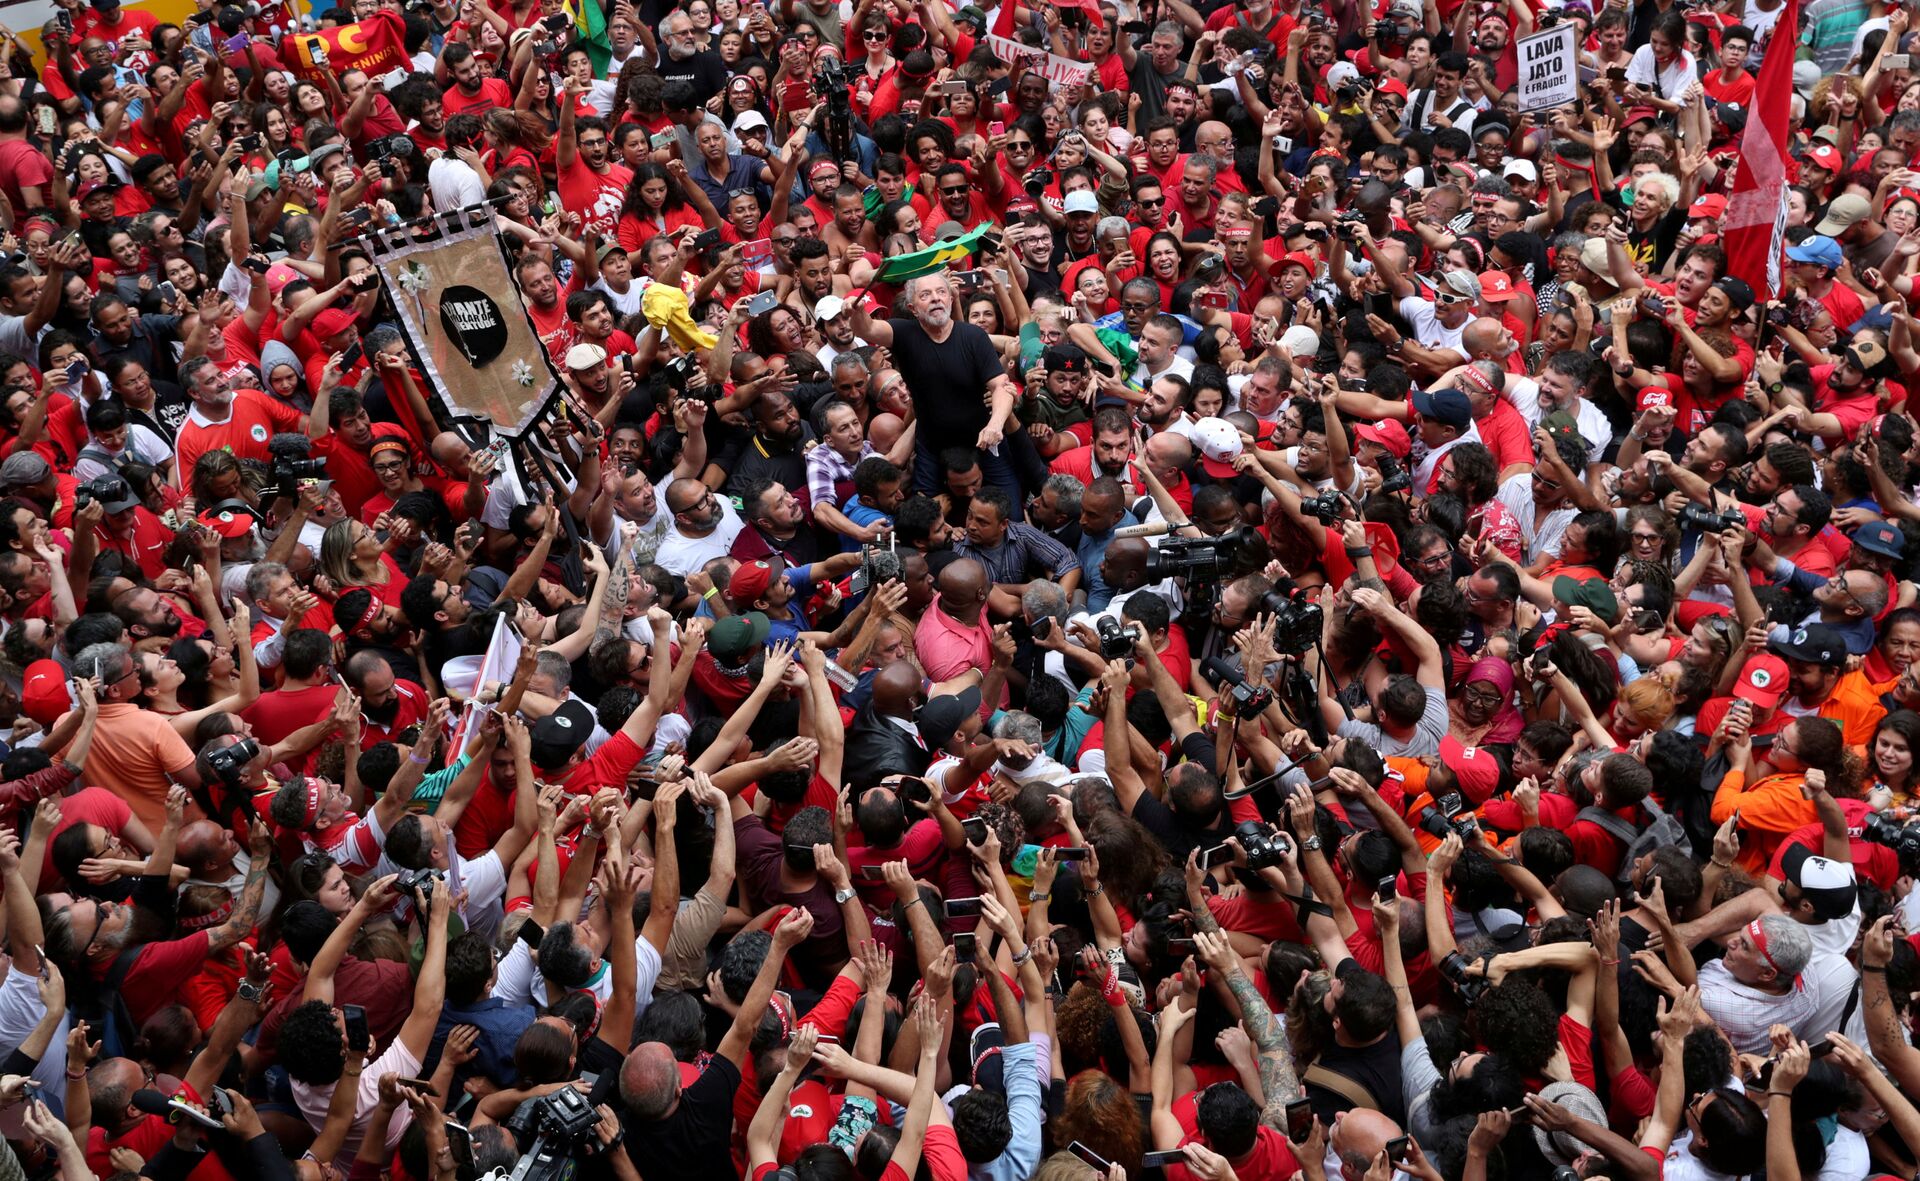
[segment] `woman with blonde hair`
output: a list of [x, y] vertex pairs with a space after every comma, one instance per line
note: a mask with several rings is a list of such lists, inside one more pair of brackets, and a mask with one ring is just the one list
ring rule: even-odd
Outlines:
[[352, 587], [365, 587], [379, 600], [397, 607], [408, 579], [389, 552], [402, 542], [402, 530], [394, 529], [383, 544], [370, 526], [356, 520], [338, 521], [324, 532], [320, 548], [320, 575], [315, 582], [315, 590], [324, 597], [334, 598]]

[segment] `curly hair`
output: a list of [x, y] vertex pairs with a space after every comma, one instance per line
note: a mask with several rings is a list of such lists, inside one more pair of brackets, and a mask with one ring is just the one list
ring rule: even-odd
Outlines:
[[1475, 1027], [1481, 1041], [1491, 1052], [1501, 1054], [1523, 1076], [1541, 1075], [1559, 1046], [1558, 1025], [1559, 1011], [1547, 992], [1532, 982], [1509, 979], [1489, 988], [1474, 1007], [1473, 1016]]
[[1057, 1006], [1055, 1016], [1056, 1035], [1062, 1056], [1063, 1066], [1070, 1073], [1096, 1068], [1100, 1060], [1100, 1032], [1107, 1018], [1107, 1007], [1100, 996], [1083, 982], [1076, 982]]
[[1138, 1172], [1145, 1141], [1145, 1133], [1139, 1109], [1126, 1087], [1104, 1071], [1090, 1068], [1075, 1075], [1067, 1081], [1064, 1111], [1050, 1120], [1055, 1143], [1081, 1142], [1107, 1159], [1129, 1169], [1129, 1177]]

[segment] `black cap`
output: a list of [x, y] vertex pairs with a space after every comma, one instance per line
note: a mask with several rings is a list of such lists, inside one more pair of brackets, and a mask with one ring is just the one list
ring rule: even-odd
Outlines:
[[1734, 276], [1725, 276], [1715, 282], [1714, 286], [1726, 294], [1733, 306], [1736, 313], [1745, 311], [1755, 303], [1755, 295], [1751, 287], [1746, 281]]
[[1089, 360], [1085, 351], [1078, 346], [1070, 343], [1061, 343], [1048, 346], [1043, 353], [1043, 368], [1050, 374], [1055, 372], [1072, 373], [1085, 373], [1089, 371]]
[[970, 686], [957, 695], [944, 695], [931, 698], [917, 711], [915, 720], [923, 740], [930, 751], [942, 751], [964, 724], [969, 714], [977, 714], [982, 699], [978, 686]]
[[530, 757], [534, 766], [544, 770], [556, 770], [564, 766], [568, 760], [591, 736], [595, 723], [594, 714], [582, 703], [570, 700], [563, 703], [551, 714], [534, 722], [530, 732]]
[[1816, 623], [1795, 628], [1786, 641], [1775, 641], [1769, 646], [1775, 653], [1787, 659], [1813, 663], [1832, 668], [1844, 667], [1849, 655], [1844, 638], [1838, 630], [1828, 625]]

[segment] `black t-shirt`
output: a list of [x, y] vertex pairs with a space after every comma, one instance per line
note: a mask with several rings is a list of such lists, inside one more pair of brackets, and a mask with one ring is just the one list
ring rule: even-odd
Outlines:
[[[1371, 1095], [1380, 1111], [1399, 1124], [1405, 1124], [1405, 1105], [1402, 1088], [1399, 1041], [1391, 1032], [1365, 1047], [1329, 1046], [1316, 1064], [1361, 1085]], [[1330, 1126], [1335, 1114], [1354, 1108], [1352, 1101], [1331, 1088], [1307, 1082], [1306, 1095], [1312, 1102], [1315, 1115]]]
[[1005, 371], [986, 333], [976, 326], [955, 320], [945, 341], [935, 342], [915, 318], [890, 319], [894, 339], [891, 353], [896, 367], [908, 385], [922, 437], [936, 450], [944, 446], [969, 446], [989, 422], [989, 411], [982, 397], [988, 384]]
[[727, 69], [723, 60], [716, 51], [699, 51], [683, 60], [672, 59], [671, 55], [664, 56], [658, 71], [663, 82], [686, 81], [694, 88], [696, 103], [702, 106], [725, 87], [728, 77]]
[[[1213, 825], [1207, 828], [1198, 828], [1183, 819], [1165, 802], [1146, 791], [1136, 801], [1130, 816], [1160, 839], [1175, 862], [1183, 862], [1191, 849], [1215, 846], [1232, 835], [1233, 821], [1230, 811], [1223, 805]], [[1205, 733], [1195, 732], [1182, 741], [1180, 752], [1186, 760], [1200, 765], [1212, 772], [1215, 768], [1214, 742]]]
[[718, 1054], [712, 1058], [702, 1076], [682, 1090], [677, 1108], [663, 1121], [642, 1121], [623, 1113], [626, 1152], [643, 1176], [657, 1178], [717, 1178], [735, 1175], [730, 1153], [734, 1097], [743, 1079], [739, 1067]]

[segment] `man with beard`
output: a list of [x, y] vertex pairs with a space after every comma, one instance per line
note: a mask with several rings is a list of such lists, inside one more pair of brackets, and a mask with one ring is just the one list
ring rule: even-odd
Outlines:
[[600, 490], [587, 513], [586, 533], [613, 558], [616, 535], [621, 536], [635, 563], [652, 562], [671, 525], [670, 514], [659, 509], [669, 485], [678, 480], [697, 479], [706, 466], [708, 450], [704, 426], [709, 404], [692, 398], [678, 400], [673, 420], [683, 439], [680, 457], [672, 471], [657, 483], [651, 481], [637, 458], [611, 463], [604, 469]]
[[1125, 410], [1110, 406], [1096, 412], [1092, 421], [1092, 443], [1059, 454], [1050, 462], [1049, 469], [1052, 473], [1070, 475], [1089, 487], [1098, 479], [1105, 477], [1124, 479], [1133, 448], [1132, 432]]
[[128, 638], [136, 654], [163, 653], [182, 629], [183, 621], [155, 591], [147, 587], [137, 587], [126, 591], [113, 600], [112, 611], [128, 628]]
[[271, 464], [272, 456], [267, 445], [274, 432], [305, 431], [306, 420], [295, 408], [254, 389], [232, 390], [226, 376], [206, 357], [195, 357], [181, 364], [181, 378], [194, 404], [176, 438], [176, 462], [172, 477], [174, 484], [184, 488], [200, 455], [213, 450], [229, 450], [237, 457]]
[[729, 499], [718, 497], [697, 479], [683, 478], [672, 481], [663, 498], [672, 522], [655, 555], [655, 563], [670, 572], [684, 577], [700, 569], [711, 559], [725, 556], [744, 524]]
[[151, 211], [163, 213], [178, 218], [184, 206], [184, 195], [180, 190], [178, 170], [165, 157], [157, 154], [142, 155], [129, 168], [134, 184], [149, 201]]
[[581, 238], [596, 234], [603, 239], [613, 239], [621, 213], [626, 188], [632, 180], [632, 169], [610, 161], [610, 142], [607, 121], [596, 117], [576, 118], [576, 100], [587, 92], [588, 85], [569, 77], [560, 109], [558, 132], [555, 147], [559, 194], [564, 210], [580, 216], [582, 223], [577, 232]]
[[[1496, 95], [1512, 87], [1518, 76], [1518, 63], [1514, 40], [1531, 32], [1534, 22], [1531, 10], [1524, 5], [1515, 5], [1511, 18], [1504, 12], [1487, 12], [1478, 20], [1473, 41], [1475, 52], [1470, 60], [1469, 71], [1478, 76], [1485, 93]], [[1459, 18], [1459, 27], [1463, 30], [1472, 16], [1468, 12]], [[1509, 27], [1510, 19], [1516, 27]], [[1457, 42], [1466, 40], [1457, 36]]]
[[1139, 523], [1129, 510], [1124, 489], [1117, 478], [1102, 476], [1088, 482], [1082, 496], [1079, 520], [1080, 538], [1075, 552], [1085, 576], [1088, 612], [1096, 614], [1105, 610], [1119, 589], [1106, 581], [1104, 562], [1109, 550], [1116, 542], [1114, 530]]
[[397, 678], [390, 662], [374, 651], [361, 651], [349, 658], [342, 672], [348, 685], [362, 701], [361, 750], [385, 741], [398, 741], [403, 731], [427, 716], [430, 704], [426, 690], [414, 681]]
[[[526, 300], [527, 310], [539, 338], [552, 360], [561, 361], [577, 339], [577, 327], [567, 315], [566, 303], [551, 263], [529, 252], [515, 266], [515, 277]], [[581, 275], [577, 269], [568, 289], [568, 294], [578, 285]]]
[[[1008, 232], [1008, 245], [1017, 247], [1026, 280], [1025, 290], [1030, 298], [1060, 291], [1062, 283], [1058, 263], [1058, 245], [1054, 234], [1043, 225], [1028, 224]], [[1158, 289], [1152, 280], [1145, 280], [1146, 285], [1154, 291], [1153, 309], [1158, 307]]]
[[446, 75], [451, 77], [454, 84], [443, 93], [442, 110], [447, 117], [468, 113], [482, 117], [495, 108], [510, 109], [514, 103], [513, 95], [505, 80], [487, 75], [482, 71], [481, 64], [469, 45], [455, 41], [447, 45], [440, 59]]
[[[402, 609], [376, 597], [365, 587], [355, 587], [341, 594], [332, 607], [332, 619], [343, 638], [349, 659], [364, 654], [376, 655], [386, 661], [394, 675], [416, 684], [429, 678], [413, 654], [418, 638]], [[528, 564], [538, 568], [530, 557]]]
[[664, 83], [684, 82], [692, 88], [695, 105], [701, 107], [725, 87], [728, 77], [727, 66], [716, 51], [698, 49], [692, 20], [684, 11], [676, 10], [660, 23], [660, 40], [665, 52], [658, 66], [659, 74]]
[[202, 785], [193, 752], [165, 717], [134, 704], [143, 689], [133, 657], [123, 645], [102, 643], [83, 648], [74, 658], [73, 671], [78, 675], [96, 678], [101, 687], [97, 724], [87, 763], [88, 782], [106, 788], [124, 800], [151, 832], [160, 832], [166, 823], [166, 796], [170, 782], [196, 789]]
[[1141, 332], [1138, 342], [1139, 365], [1134, 375], [1135, 385], [1147, 386], [1164, 377], [1170, 376], [1190, 380], [1193, 373], [1193, 361], [1179, 354], [1184, 345], [1184, 328], [1178, 318], [1162, 313], [1149, 319]]
[[838, 279], [834, 273], [831, 258], [831, 251], [827, 243], [816, 237], [803, 237], [793, 244], [790, 254], [792, 269], [791, 280], [781, 280], [778, 285], [786, 288], [784, 302], [801, 316], [803, 323], [823, 299], [834, 294]]
[[408, 621], [425, 639], [428, 668], [442, 668], [448, 660], [459, 656], [476, 655], [485, 650], [487, 639], [468, 625], [474, 610], [462, 594], [460, 588], [431, 573], [423, 573], [411, 579], [401, 597], [400, 605]]
[[815, 441], [810, 425], [806, 423], [792, 397], [779, 389], [767, 389], [755, 399], [750, 412], [756, 430], [745, 439], [737, 455], [731, 457], [723, 456], [719, 462], [730, 473], [724, 491], [739, 497], [750, 486], [761, 480], [774, 480], [805, 495], [807, 451]]
[[935, 453], [941, 443], [972, 439], [985, 480], [1018, 495], [1019, 482], [1001, 447], [1005, 426], [1014, 404], [1014, 390], [986, 333], [975, 325], [956, 321], [953, 316], [954, 294], [945, 271], [909, 279], [903, 292], [913, 316], [877, 321], [868, 316], [863, 305], [853, 312], [856, 335], [890, 351], [895, 367], [905, 379], [913, 401], [917, 423], [914, 472], [917, 490], [934, 491]]
[[1528, 422], [1529, 428], [1537, 432], [1547, 419], [1555, 415], [1565, 415], [1575, 423], [1588, 455], [1587, 465], [1574, 469], [1584, 474], [1589, 466], [1597, 464], [1613, 436], [1613, 428], [1603, 412], [1588, 398], [1600, 370], [1597, 359], [1585, 351], [1567, 350], [1552, 354], [1536, 379], [1508, 378], [1505, 395]]
[[984, 191], [969, 177], [966, 166], [957, 162], [949, 162], [940, 166], [930, 180], [938, 191], [939, 205], [922, 221], [921, 240], [928, 245], [937, 242], [941, 229], [950, 223], [957, 225], [964, 231], [970, 231], [980, 224], [994, 220], [995, 214]]
[[1211, 157], [1195, 154], [1186, 159], [1177, 183], [1172, 192], [1169, 213], [1180, 217], [1182, 229], [1212, 228], [1219, 210], [1216, 187], [1221, 169]]
[[1446, 126], [1470, 133], [1477, 112], [1475, 107], [1461, 95], [1461, 87], [1469, 67], [1469, 59], [1464, 53], [1448, 52], [1436, 58], [1431, 87], [1413, 91], [1399, 127], [1403, 133], [1415, 131], [1431, 132], [1440, 124], [1435, 117], [1443, 116]]

